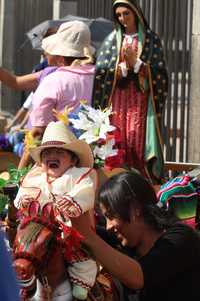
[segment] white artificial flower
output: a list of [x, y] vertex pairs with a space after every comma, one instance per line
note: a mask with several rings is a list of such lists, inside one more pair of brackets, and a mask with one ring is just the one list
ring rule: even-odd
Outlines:
[[[91, 146], [93, 150], [94, 158], [97, 159], [104, 160], [109, 157], [116, 156], [119, 150], [114, 149], [115, 142], [114, 138], [110, 139], [106, 139], [108, 133], [113, 131], [117, 128], [110, 124], [110, 119], [109, 117], [112, 113], [112, 109], [111, 107], [107, 109], [103, 110], [99, 109], [95, 109], [87, 105], [83, 104], [78, 114], [79, 119], [75, 119], [71, 118], [69, 120], [74, 128], [83, 131], [79, 138], [80, 140], [84, 140]], [[101, 138], [106, 143], [98, 147], [97, 143]]]
[[94, 155], [95, 158], [96, 156], [103, 160], [104, 160], [109, 157], [117, 155], [118, 151], [117, 149], [113, 149], [113, 148], [115, 144], [115, 140], [114, 139], [110, 139], [106, 141], [106, 144], [99, 146], [101, 147], [97, 146], [96, 146], [93, 151]]
[[69, 118], [69, 120], [72, 124], [75, 129], [85, 130], [85, 131], [89, 129], [93, 126], [93, 122], [88, 120], [88, 119], [85, 113], [79, 112], [78, 115], [79, 119], [77, 119]]
[[106, 134], [116, 129], [114, 126], [110, 125], [109, 115], [112, 113], [110, 108], [103, 111], [99, 109], [95, 109], [87, 105], [82, 105], [84, 109], [84, 110], [80, 111], [78, 114], [79, 119], [69, 119], [71, 123], [72, 123], [74, 128], [79, 129], [84, 131], [84, 132], [79, 138], [80, 140], [84, 140], [89, 144], [90, 144], [99, 140], [100, 139], [106, 139]]
[[85, 141], [89, 144], [96, 142], [99, 140], [99, 135], [97, 130], [99, 130], [94, 128], [96, 127], [94, 127], [90, 129], [89, 130], [84, 132], [79, 138], [80, 140], [84, 140]]
[[116, 127], [109, 124], [105, 124], [107, 123], [103, 124], [102, 124], [100, 128], [99, 134], [99, 138], [104, 139], [106, 139], [106, 134], [110, 132], [115, 130], [116, 128]]

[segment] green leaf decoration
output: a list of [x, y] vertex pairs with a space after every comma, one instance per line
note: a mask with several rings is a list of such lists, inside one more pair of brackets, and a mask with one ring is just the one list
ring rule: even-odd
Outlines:
[[0, 190], [1, 192], [3, 188], [9, 184], [19, 185], [21, 179], [28, 173], [32, 166], [30, 165], [27, 167], [21, 169], [17, 169], [14, 165], [10, 164], [8, 168], [9, 178], [10, 179], [6, 180], [2, 178], [0, 178]]
[[4, 186], [5, 187], [7, 183], [7, 181], [1, 178], [0, 179], [0, 188], [1, 192]]
[[7, 195], [3, 194], [3, 188], [10, 184], [13, 184], [18, 186], [22, 177], [24, 177], [31, 168], [30, 164], [29, 166], [18, 170], [15, 166], [11, 164], [8, 168], [9, 178], [9, 180], [6, 180], [2, 178], [0, 178], [0, 214], [2, 213], [6, 206], [9, 202], [9, 198]]
[[2, 213], [5, 208], [6, 204], [7, 205], [9, 200], [7, 196], [1, 193], [0, 196], [0, 215]]
[[18, 185], [20, 182], [21, 178], [23, 178], [28, 172], [31, 168], [30, 164], [28, 167], [26, 167], [21, 169], [17, 169], [15, 166], [11, 165], [8, 168], [9, 175], [10, 177], [7, 183], [8, 184], [13, 184]]

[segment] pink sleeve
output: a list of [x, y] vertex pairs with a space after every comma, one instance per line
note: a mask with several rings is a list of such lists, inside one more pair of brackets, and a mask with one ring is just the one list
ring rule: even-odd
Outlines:
[[53, 78], [48, 77], [48, 78], [43, 80], [35, 92], [33, 98], [33, 108], [31, 112], [30, 117], [31, 123], [33, 127], [40, 127], [47, 126], [47, 124], [55, 119], [52, 113], [52, 109], [57, 107], [56, 106], [56, 105], [59, 100], [61, 96], [60, 90], [58, 84], [58, 82]]
[[38, 86], [40, 82], [41, 73], [42, 75], [42, 70], [40, 71], [38, 71], [34, 73], [36, 76]]

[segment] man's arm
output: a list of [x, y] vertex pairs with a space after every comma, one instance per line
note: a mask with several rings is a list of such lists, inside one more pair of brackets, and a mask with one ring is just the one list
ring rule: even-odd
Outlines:
[[23, 121], [25, 116], [26, 116], [27, 112], [27, 110], [22, 106], [17, 112], [16, 114], [10, 123], [6, 125], [5, 130], [7, 132], [11, 131], [10, 130], [14, 125], [18, 124]]
[[19, 76], [17, 76], [6, 70], [7, 69], [0, 68], [0, 81], [7, 86], [13, 89], [18, 90], [34, 90], [37, 88], [38, 82], [38, 73], [33, 73], [25, 75]]

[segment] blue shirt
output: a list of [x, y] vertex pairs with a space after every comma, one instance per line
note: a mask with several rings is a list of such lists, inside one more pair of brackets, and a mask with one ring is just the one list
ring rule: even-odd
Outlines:
[[4, 234], [1, 230], [0, 233], [0, 282], [0, 300], [3, 301], [19, 301], [19, 288], [17, 282], [15, 273], [12, 267], [12, 263], [10, 255], [7, 250], [6, 247], [4, 240]]

